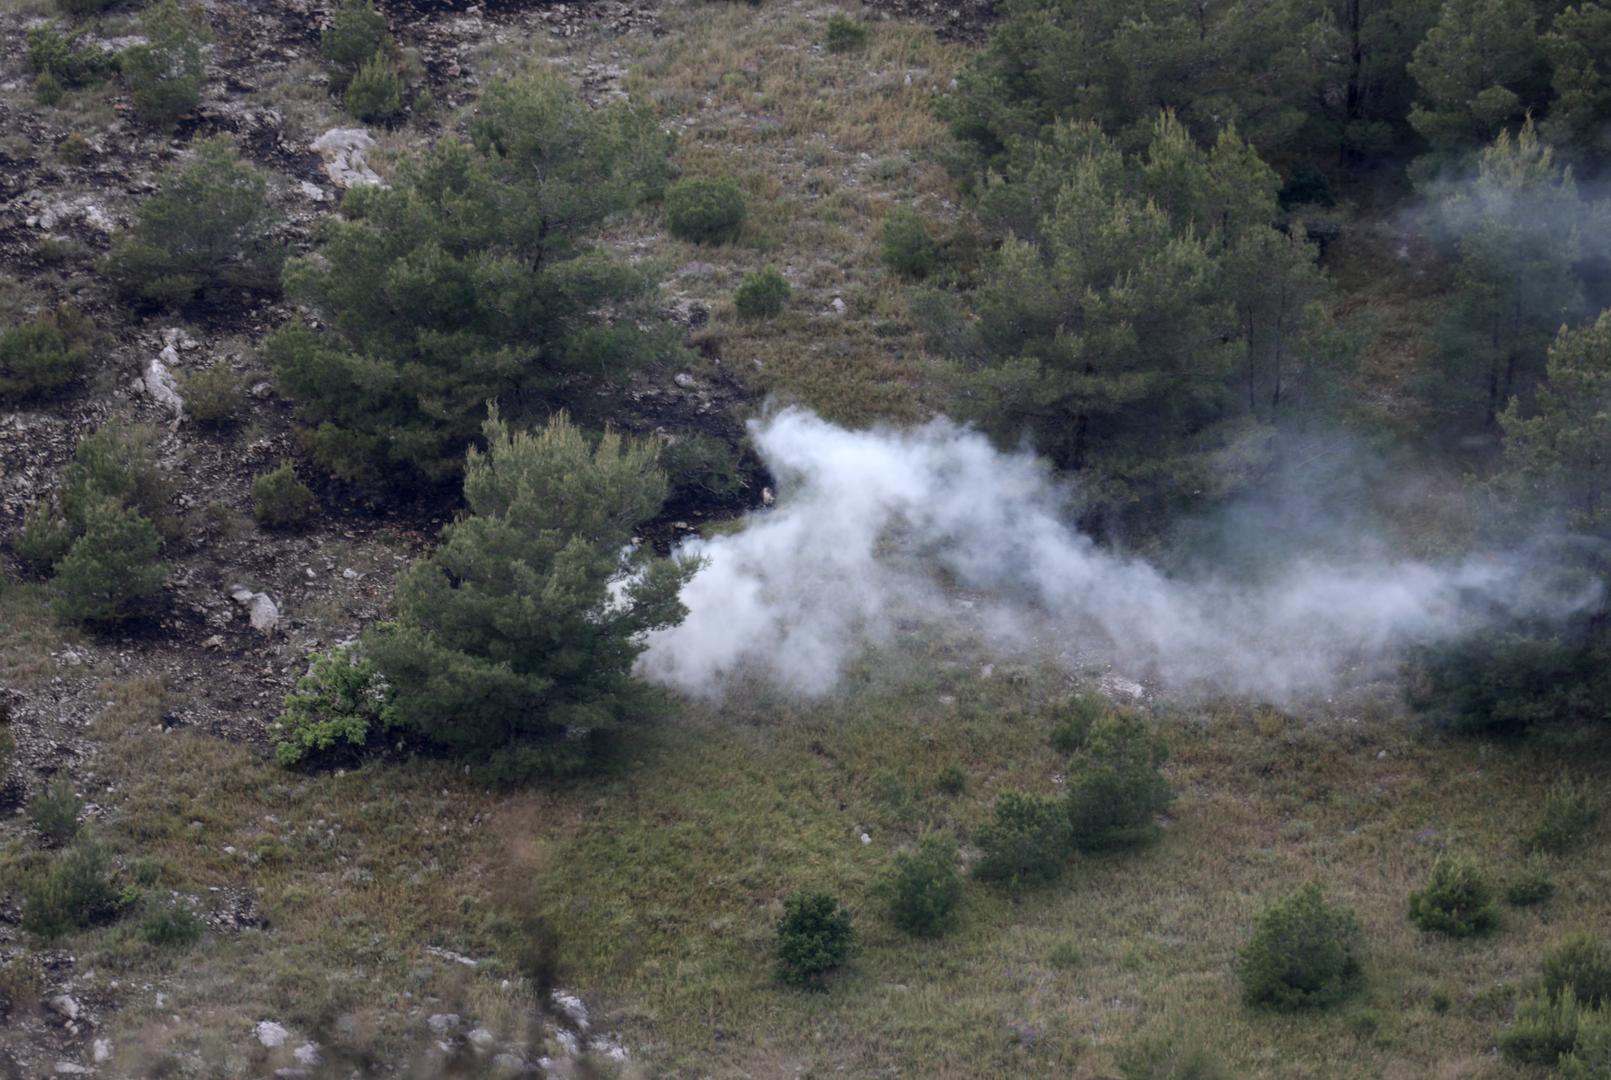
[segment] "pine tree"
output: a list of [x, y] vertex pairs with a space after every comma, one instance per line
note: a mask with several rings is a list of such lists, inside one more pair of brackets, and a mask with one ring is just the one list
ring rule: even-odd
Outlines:
[[1543, 91], [1541, 58], [1535, 26], [1537, 17], [1530, 0], [1444, 0], [1438, 20], [1415, 51], [1408, 68], [1418, 87], [1417, 102], [1409, 114], [1409, 123], [1427, 140], [1432, 152], [1421, 169], [1429, 175], [1445, 165], [1460, 164], [1541, 102]]
[[484, 426], [487, 451], [470, 450], [465, 471], [466, 516], [445, 528], [436, 551], [403, 574], [396, 591], [397, 625], [370, 636], [366, 652], [389, 682], [394, 722], [449, 751], [493, 764], [508, 777], [572, 770], [585, 762], [592, 737], [642, 708], [630, 670], [648, 631], [677, 624], [685, 614], [677, 593], [696, 567], [684, 562], [645, 558], [631, 549], [633, 529], [658, 511], [667, 488], [653, 448], [607, 432], [595, 442], [560, 414], [539, 432], [515, 432], [494, 413]]
[[177, 0], [159, 0], [144, 12], [141, 25], [146, 42], [132, 46], [121, 54], [119, 64], [137, 114], [145, 122], [158, 127], [170, 127], [199, 103], [201, 86], [205, 77], [205, 51], [212, 35], [200, 9], [182, 7]]
[[86, 509], [84, 530], [57, 568], [58, 610], [70, 622], [103, 626], [121, 623], [151, 613], [164, 585], [167, 569], [160, 560], [161, 539], [155, 527], [139, 513], [113, 498], [98, 498]]
[[1541, 43], [1550, 65], [1554, 98], [1541, 128], [1551, 143], [1576, 160], [1598, 169], [1611, 161], [1611, 9], [1595, 2], [1568, 7], [1556, 16]]

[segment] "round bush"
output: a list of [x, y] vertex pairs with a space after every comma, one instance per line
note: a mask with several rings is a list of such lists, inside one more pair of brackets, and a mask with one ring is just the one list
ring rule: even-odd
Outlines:
[[385, 122], [400, 114], [403, 106], [403, 83], [395, 69], [385, 56], [377, 54], [361, 66], [347, 85], [344, 97], [345, 108], [350, 114], [367, 123]]
[[1073, 695], [1056, 704], [1051, 712], [1052, 726], [1050, 740], [1054, 749], [1065, 755], [1071, 755], [1084, 747], [1094, 723], [1108, 713], [1108, 704], [1099, 694], [1082, 692]]
[[665, 203], [667, 226], [674, 236], [696, 243], [722, 243], [735, 239], [745, 218], [745, 207], [742, 193], [730, 179], [711, 177], [688, 177], [673, 184], [667, 192]]
[[892, 920], [901, 929], [916, 936], [935, 937], [945, 932], [955, 922], [955, 910], [960, 900], [962, 884], [956, 868], [956, 854], [953, 846], [937, 837], [924, 838], [914, 851], [897, 855], [891, 873], [883, 886]]
[[185, 412], [196, 422], [205, 426], [222, 426], [234, 418], [245, 400], [245, 388], [242, 379], [226, 366], [216, 365], [188, 374], [182, 381], [180, 391], [185, 407]]
[[911, 279], [923, 279], [935, 271], [939, 262], [939, 249], [921, 216], [909, 208], [901, 208], [892, 212], [885, 220], [882, 233], [881, 261], [886, 268], [895, 273]]
[[823, 974], [843, 964], [854, 948], [855, 936], [849, 915], [840, 909], [836, 900], [831, 894], [821, 891], [802, 891], [786, 898], [784, 914], [778, 925], [775, 952], [779, 978], [791, 985], [808, 986], [818, 981]]
[[1148, 842], [1157, 836], [1156, 816], [1167, 808], [1175, 794], [1159, 769], [1168, 756], [1165, 746], [1151, 734], [1143, 720], [1133, 713], [1119, 713], [1094, 722], [1084, 745], [1069, 763], [1066, 802], [1073, 843], [1081, 850], [1091, 851], [1117, 848]]
[[1553, 998], [1570, 989], [1585, 1008], [1597, 1008], [1611, 1003], [1611, 946], [1594, 934], [1587, 931], [1574, 931], [1546, 949], [1541, 964], [1544, 989]]
[[1359, 957], [1362, 935], [1357, 920], [1349, 910], [1329, 907], [1317, 883], [1309, 883], [1292, 895], [1268, 908], [1260, 917], [1253, 936], [1240, 954], [1238, 971], [1245, 1003], [1253, 1006], [1284, 1010], [1330, 1006], [1348, 997], [1362, 986], [1362, 969]]
[[81, 624], [112, 625], [143, 616], [153, 611], [168, 573], [160, 558], [161, 539], [155, 527], [143, 516], [111, 498], [101, 498], [88, 507], [85, 529], [57, 567], [59, 613], [68, 621]]
[[260, 523], [272, 527], [295, 527], [305, 524], [316, 509], [317, 501], [312, 491], [297, 478], [290, 462], [283, 460], [278, 468], [253, 479], [252, 494], [254, 515]]
[[1050, 882], [1058, 877], [1070, 852], [1070, 827], [1067, 812], [1056, 800], [1021, 792], [1010, 792], [1000, 797], [995, 804], [993, 820], [980, 828], [975, 839], [984, 856], [974, 867], [974, 874], [982, 880], [1001, 882], [1015, 888], [1024, 884]]
[[782, 312], [790, 296], [790, 288], [786, 279], [775, 269], [767, 268], [759, 272], [747, 275], [742, 282], [735, 296], [735, 308], [740, 318], [749, 319], [773, 318]]
[[1455, 937], [1466, 937], [1487, 932], [1497, 925], [1498, 915], [1492, 887], [1479, 867], [1468, 859], [1458, 855], [1445, 854], [1436, 859], [1426, 887], [1411, 893], [1409, 899], [1409, 920], [1421, 930], [1442, 933]]

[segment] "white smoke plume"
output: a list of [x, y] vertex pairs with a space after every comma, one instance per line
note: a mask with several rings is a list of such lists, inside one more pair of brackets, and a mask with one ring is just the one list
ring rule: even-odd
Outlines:
[[1443, 565], [1375, 558], [1354, 563], [1296, 558], [1252, 585], [1209, 576], [1169, 577], [1147, 562], [1106, 551], [1066, 523], [1067, 492], [1031, 454], [998, 452], [982, 435], [942, 419], [911, 429], [847, 430], [792, 408], [750, 425], [754, 444], [780, 485], [777, 508], [752, 515], [740, 532], [684, 545], [706, 562], [682, 594], [690, 613], [682, 625], [651, 635], [639, 669], [646, 677], [693, 695], [718, 696], [729, 677], [759, 675], [799, 694], [817, 695], [833, 689], [847, 661], [909, 619], [967, 617], [1006, 648], [1033, 639], [1063, 656], [1112, 661], [1126, 674], [1174, 687], [1202, 687], [1283, 702], [1330, 690], [1342, 672], [1389, 662], [1406, 644], [1453, 635], [1469, 622], [1463, 598], [1475, 592], [1487, 607], [1514, 612], [1579, 606], [1593, 597], [1545, 595], [1521, 588], [1511, 561], [1491, 558]]

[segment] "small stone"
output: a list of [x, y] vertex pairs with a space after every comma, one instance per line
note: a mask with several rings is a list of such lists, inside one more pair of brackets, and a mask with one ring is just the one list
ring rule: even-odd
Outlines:
[[438, 1035], [444, 1035], [458, 1028], [460, 1024], [460, 1015], [451, 1014], [434, 1014], [428, 1018], [427, 1022], [432, 1032]]
[[696, 388], [698, 384], [697, 380], [691, 375], [687, 373], [679, 373], [674, 376], [673, 381], [675, 385], [682, 389], [689, 390]]
[[55, 1063], [54, 1070], [57, 1075], [88, 1075], [91, 1071], [89, 1068], [75, 1063], [64, 1061], [59, 1061]]
[[254, 398], [261, 399], [266, 399], [272, 396], [273, 392], [273, 387], [268, 381], [261, 381], [252, 385], [250, 389], [250, 393]]
[[835, 296], [831, 302], [830, 307], [835, 315], [842, 315], [846, 313], [848, 306], [842, 297]]
[[81, 1005], [70, 995], [63, 994], [49, 1000], [48, 1007], [60, 1016], [67, 1020], [77, 1020], [81, 1014]]
[[497, 1038], [491, 1031], [483, 1027], [477, 1027], [468, 1033], [467, 1040], [474, 1049], [479, 1052], [488, 1052], [497, 1044]]
[[497, 1071], [508, 1074], [518, 1074], [526, 1072], [528, 1067], [525, 1061], [519, 1056], [508, 1053], [502, 1053], [493, 1058], [492, 1064]]
[[317, 1044], [308, 1041], [295, 1049], [292, 1054], [298, 1063], [310, 1069], [320, 1064], [322, 1060]]
[[264, 1020], [257, 1024], [255, 1030], [256, 1036], [261, 1045], [266, 1048], [273, 1049], [283, 1046], [289, 1035], [288, 1030], [278, 1023], [270, 1020]]
[[109, 1039], [97, 1039], [93, 1041], [92, 1056], [94, 1063], [102, 1064], [111, 1059], [112, 1053], [112, 1047]]
[[860, 841], [863, 845], [871, 844], [872, 840], [870, 834], [866, 832], [862, 832], [859, 837]]

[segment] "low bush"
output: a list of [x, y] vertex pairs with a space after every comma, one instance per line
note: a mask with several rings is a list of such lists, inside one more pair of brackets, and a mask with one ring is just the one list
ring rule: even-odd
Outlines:
[[831, 53], [841, 53], [860, 49], [866, 44], [869, 34], [867, 26], [841, 13], [836, 13], [829, 18], [825, 39], [825, 48]]
[[1066, 809], [1054, 799], [1022, 792], [1009, 792], [998, 799], [994, 807], [992, 820], [978, 829], [975, 840], [984, 854], [972, 871], [981, 880], [999, 882], [1014, 888], [1024, 885], [1050, 882], [1059, 876], [1069, 855], [1071, 830]]
[[74, 839], [79, 831], [79, 817], [83, 809], [83, 802], [77, 795], [67, 777], [60, 776], [29, 801], [28, 814], [31, 823], [42, 839], [48, 846], [64, 846]]
[[49, 107], [59, 104], [64, 96], [64, 88], [56, 76], [47, 71], [40, 74], [34, 79], [33, 88], [35, 100], [39, 105]]
[[385, 55], [376, 55], [362, 65], [347, 84], [344, 95], [344, 105], [348, 113], [367, 123], [383, 123], [391, 120], [403, 111], [403, 82], [390, 60]]
[[1318, 884], [1311, 882], [1285, 899], [1272, 905], [1260, 916], [1254, 934], [1239, 956], [1238, 971], [1244, 1001], [1252, 1006], [1286, 1011], [1331, 1006], [1349, 997], [1362, 986], [1361, 931], [1353, 912], [1328, 905]]
[[1055, 704], [1051, 711], [1051, 728], [1050, 741], [1054, 749], [1063, 755], [1071, 755], [1084, 747], [1094, 724], [1109, 713], [1109, 704], [1101, 695], [1090, 692], [1081, 692], [1070, 696]]
[[236, 418], [245, 398], [244, 380], [226, 365], [219, 364], [187, 374], [181, 382], [180, 391], [187, 417], [204, 426], [222, 426]]
[[161, 528], [172, 524], [168, 508], [172, 487], [156, 461], [158, 433], [153, 427], [112, 420], [80, 439], [62, 480], [62, 511], [75, 537], [85, 531], [90, 505], [108, 499], [123, 503]]
[[101, 49], [82, 45], [83, 29], [75, 29], [65, 33], [48, 24], [26, 30], [28, 69], [37, 76], [48, 76], [57, 82], [58, 87], [78, 87], [100, 81], [109, 74], [113, 66], [111, 58]]
[[161, 537], [149, 520], [115, 499], [103, 498], [89, 505], [84, 530], [55, 569], [59, 588], [56, 606], [61, 617], [71, 623], [104, 627], [120, 624], [152, 613], [166, 581], [167, 569], [160, 559]]
[[1598, 820], [1600, 808], [1595, 792], [1588, 784], [1573, 781], [1570, 777], [1563, 776], [1552, 784], [1546, 793], [1539, 821], [1529, 839], [1529, 847], [1535, 851], [1562, 855], [1579, 845]]
[[881, 244], [881, 261], [885, 267], [895, 274], [914, 280], [926, 278], [939, 267], [940, 250], [923, 218], [910, 208], [902, 207], [891, 212], [884, 221]]
[[1078, 849], [1090, 851], [1118, 848], [1151, 841], [1158, 833], [1156, 818], [1173, 801], [1174, 791], [1159, 769], [1167, 758], [1167, 747], [1149, 731], [1144, 720], [1134, 713], [1120, 712], [1094, 721], [1084, 745], [1070, 760], [1065, 798], [1073, 843]]
[[1496, 1042], [1502, 1054], [1516, 1063], [1538, 1066], [1554, 1066], [1561, 1057], [1572, 1052], [1576, 1045], [1584, 1009], [1569, 989], [1556, 997], [1542, 992], [1528, 996], [1519, 1002], [1511, 1023], [1497, 1033]]
[[884, 881], [884, 892], [892, 919], [898, 928], [916, 936], [933, 937], [941, 935], [954, 924], [963, 885], [956, 867], [956, 853], [953, 845], [937, 837], [927, 837], [912, 851], [896, 855], [889, 877]]
[[80, 376], [88, 365], [95, 336], [92, 323], [73, 307], [65, 305], [41, 312], [33, 320], [0, 329], [0, 400], [33, 398], [59, 390]]
[[936, 775], [934, 783], [935, 789], [944, 795], [955, 796], [963, 794], [967, 786], [967, 773], [960, 765], [953, 764], [944, 767]]
[[1507, 885], [1505, 891], [1505, 900], [1513, 906], [1522, 907], [1535, 905], [1545, 902], [1553, 896], [1555, 891], [1554, 881], [1544, 866], [1533, 863], [1513, 878]]
[[330, 22], [321, 35], [320, 50], [336, 90], [342, 90], [367, 62], [390, 51], [391, 41], [385, 16], [376, 10], [372, 0], [340, 0], [332, 13]]
[[1446, 852], [1435, 860], [1427, 885], [1409, 895], [1409, 920], [1422, 931], [1437, 932], [1454, 937], [1467, 937], [1487, 932], [1498, 924], [1498, 912], [1492, 887], [1483, 871], [1470, 858]]
[[212, 37], [200, 8], [185, 8], [175, 0], [159, 0], [146, 9], [141, 26], [146, 42], [125, 49], [119, 59], [119, 65], [137, 116], [144, 122], [156, 127], [170, 127], [197, 106], [205, 76], [205, 50]]
[[92, 838], [82, 836], [74, 845], [56, 857], [46, 870], [25, 883], [22, 889], [22, 923], [24, 930], [47, 939], [54, 939], [69, 931], [94, 925], [115, 916], [122, 903], [110, 879], [110, 872], [104, 852]]
[[1572, 1050], [1558, 1058], [1556, 1065], [1556, 1080], [1611, 1080], [1611, 1008], [1603, 1007], [1594, 1011], [1580, 1014], [1576, 1038]]
[[696, 243], [719, 244], [736, 238], [745, 218], [745, 203], [739, 188], [730, 179], [701, 176], [684, 178], [671, 185], [666, 194], [665, 207], [667, 226], [673, 236]]
[[778, 925], [774, 952], [779, 978], [787, 984], [802, 987], [818, 984], [824, 974], [842, 965], [849, 957], [855, 945], [855, 934], [850, 918], [831, 894], [821, 891], [804, 891], [792, 894], [785, 900], [784, 913]]
[[385, 682], [369, 661], [350, 648], [339, 648], [314, 656], [310, 669], [286, 698], [274, 732], [276, 757], [286, 767], [339, 757], [350, 760], [389, 725]]
[[290, 461], [283, 461], [276, 469], [255, 478], [252, 485], [253, 514], [260, 523], [273, 527], [296, 527], [305, 524], [312, 516], [317, 506], [317, 500], [312, 491], [297, 478]]
[[41, 501], [29, 510], [12, 538], [13, 553], [32, 572], [42, 575], [49, 575], [71, 547], [75, 535], [69, 524], [49, 502]]
[[201, 919], [188, 907], [181, 903], [170, 905], [155, 906], [147, 913], [140, 926], [141, 937], [149, 944], [156, 947], [183, 948], [195, 944], [203, 935], [204, 925]]
[[283, 250], [272, 235], [279, 219], [268, 201], [268, 175], [241, 157], [229, 135], [218, 135], [198, 143], [191, 158], [169, 167], [160, 177], [160, 190], [140, 203], [132, 227], [116, 236], [101, 268], [124, 298], [143, 305], [184, 306], [206, 290], [237, 288], [271, 291], [276, 288]]
[[1142, 1035], [1125, 1045], [1118, 1055], [1118, 1071], [1122, 1080], [1230, 1080], [1231, 1075], [1194, 1035], [1182, 1027], [1173, 1027]]
[[79, 16], [97, 14], [111, 7], [118, 0], [56, 0], [57, 8], [65, 14]]
[[735, 296], [735, 310], [741, 319], [766, 319], [776, 317], [784, 310], [791, 292], [788, 282], [778, 270], [768, 267], [758, 272], [747, 275], [743, 280]]
[[698, 491], [719, 497], [732, 495], [744, 487], [737, 454], [722, 440], [696, 432], [688, 432], [677, 436], [660, 451], [660, 460], [672, 492], [682, 494]]
[[1611, 945], [1589, 931], [1575, 931], [1565, 936], [1545, 950], [1541, 964], [1541, 973], [1544, 990], [1552, 999], [1570, 990], [1584, 1007], [1595, 1008], [1611, 1004]]
[[69, 165], [82, 165], [94, 154], [94, 148], [88, 139], [81, 133], [76, 131], [70, 133], [57, 142], [54, 152], [57, 160]]

